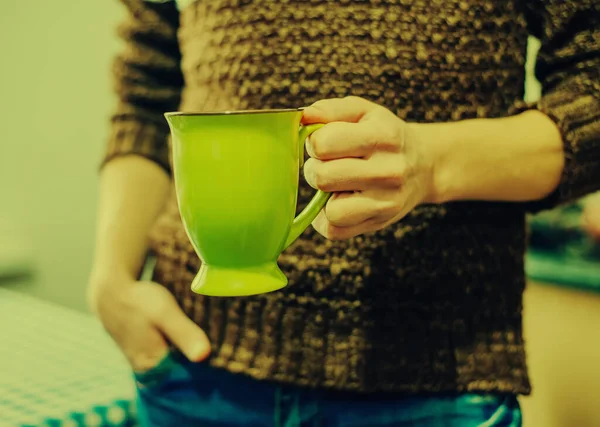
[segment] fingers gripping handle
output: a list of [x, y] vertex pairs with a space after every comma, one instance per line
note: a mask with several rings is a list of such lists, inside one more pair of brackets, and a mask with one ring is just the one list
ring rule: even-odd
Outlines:
[[[311, 224], [327, 202], [331, 195], [331, 193], [327, 193], [317, 189], [317, 192], [308, 204], [294, 220], [292, 225], [284, 247], [285, 248], [289, 247], [304, 231]], [[301, 126], [299, 133], [299, 161], [301, 167], [304, 161], [304, 152], [305, 140], [313, 133], [324, 125], [322, 124], [311, 124], [313, 125]]]

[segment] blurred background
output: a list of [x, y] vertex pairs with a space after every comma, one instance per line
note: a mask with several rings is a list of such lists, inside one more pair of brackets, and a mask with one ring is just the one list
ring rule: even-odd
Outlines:
[[109, 69], [111, 57], [118, 50], [119, 42], [115, 35], [115, 27], [121, 17], [122, 10], [117, 1], [75, 2], [60, 0], [49, 4], [29, 1], [5, 2], [0, 19], [0, 35], [3, 57], [0, 84], [0, 117], [3, 137], [0, 154], [0, 236], [0, 271], [35, 268], [35, 282], [19, 285], [18, 290], [79, 310], [86, 310], [83, 290], [90, 265], [93, 244], [97, 170], [108, 128], [107, 122], [112, 103]]
[[[38, 425], [134, 425], [133, 388], [126, 363], [85, 307], [85, 289], [93, 248], [98, 166], [108, 129], [108, 118], [113, 102], [109, 72], [111, 60], [120, 47], [114, 31], [123, 12], [117, 1], [78, 2], [59, 0], [44, 3], [27, 1], [5, 2], [0, 19], [2, 62], [0, 85], [0, 119], [3, 138], [0, 151], [0, 426]], [[600, 392], [600, 258], [598, 247], [579, 226], [586, 199], [576, 203], [531, 219], [533, 245], [527, 261], [531, 281], [525, 299], [525, 324], [534, 394], [522, 400], [526, 427], [600, 427], [600, 406], [595, 401]], [[539, 84], [532, 78], [528, 80], [526, 100], [535, 100], [540, 94]], [[538, 42], [531, 39], [528, 70], [531, 71]]]

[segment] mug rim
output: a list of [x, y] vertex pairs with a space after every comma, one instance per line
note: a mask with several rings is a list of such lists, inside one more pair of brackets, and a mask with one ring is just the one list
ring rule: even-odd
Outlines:
[[168, 112], [164, 113], [164, 117], [185, 116], [203, 116], [236, 115], [264, 114], [284, 113], [289, 112], [299, 112], [304, 110], [304, 107], [297, 108], [271, 109], [258, 109], [236, 110], [213, 111], [205, 112], [192, 112], [180, 111]]

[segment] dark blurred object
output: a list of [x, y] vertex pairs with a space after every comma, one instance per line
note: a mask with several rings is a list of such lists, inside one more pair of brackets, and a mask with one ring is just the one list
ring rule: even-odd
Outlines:
[[529, 249], [526, 259], [526, 268], [528, 277], [536, 281], [592, 290], [600, 292], [600, 243], [594, 239], [582, 226], [582, 215], [587, 199], [583, 199], [575, 203], [533, 216], [529, 221], [530, 228]]

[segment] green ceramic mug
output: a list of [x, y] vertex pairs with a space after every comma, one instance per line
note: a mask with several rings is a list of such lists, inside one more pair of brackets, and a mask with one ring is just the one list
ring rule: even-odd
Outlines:
[[312, 222], [328, 200], [330, 194], [318, 191], [306, 208], [295, 218], [300, 167], [304, 157], [304, 140], [322, 125], [301, 126], [302, 109], [283, 109], [208, 113], [165, 113], [172, 135], [174, 179], [179, 208], [184, 226], [195, 249], [202, 261], [202, 265], [192, 284], [192, 290], [199, 294], [215, 296], [245, 296], [278, 290], [287, 285], [287, 279], [277, 265], [277, 258]]

